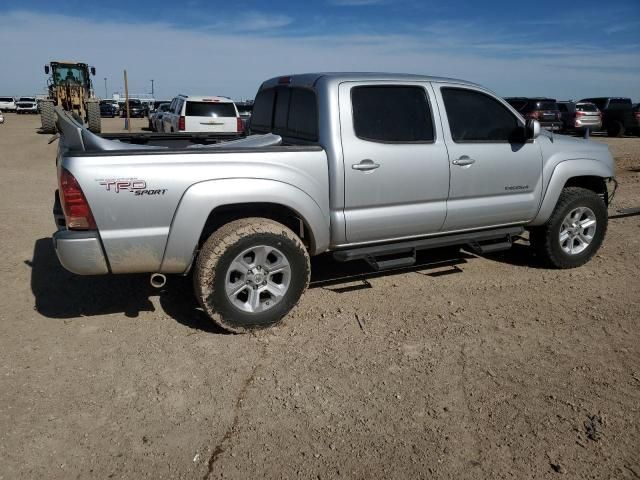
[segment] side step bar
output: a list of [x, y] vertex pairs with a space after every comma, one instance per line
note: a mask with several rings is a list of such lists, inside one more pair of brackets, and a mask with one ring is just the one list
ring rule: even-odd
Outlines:
[[460, 245], [467, 245], [477, 253], [484, 254], [509, 249], [512, 245], [512, 237], [520, 235], [525, 229], [520, 226], [481, 231], [468, 232], [437, 237], [432, 237], [388, 244], [375, 245], [337, 251], [333, 253], [333, 257], [338, 261], [344, 262], [356, 260], [366, 260], [374, 270], [385, 270], [390, 268], [407, 267], [416, 263], [416, 251]]

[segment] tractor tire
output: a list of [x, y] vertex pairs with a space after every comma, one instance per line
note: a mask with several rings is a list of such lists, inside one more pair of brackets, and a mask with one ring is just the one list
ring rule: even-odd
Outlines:
[[89, 130], [93, 133], [101, 133], [101, 120], [99, 104], [98, 102], [87, 102], [86, 106], [87, 114], [87, 121]]
[[53, 101], [42, 101], [40, 106], [41, 112], [41, 133], [54, 134], [56, 131], [56, 119]]

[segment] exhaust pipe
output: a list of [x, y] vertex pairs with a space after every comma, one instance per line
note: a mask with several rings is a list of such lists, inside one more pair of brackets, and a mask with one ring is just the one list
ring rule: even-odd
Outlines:
[[151, 275], [150, 279], [150, 283], [152, 287], [157, 288], [162, 288], [166, 283], [166, 276], [163, 274], [157, 273], [155, 273]]

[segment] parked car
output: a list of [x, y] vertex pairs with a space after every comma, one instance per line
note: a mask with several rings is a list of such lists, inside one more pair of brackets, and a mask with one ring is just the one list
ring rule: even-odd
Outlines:
[[635, 134], [640, 135], [640, 120], [635, 116], [631, 99], [623, 97], [597, 97], [584, 99], [579, 102], [587, 102], [595, 104], [602, 113], [602, 127], [610, 137], [621, 137], [626, 133]]
[[116, 117], [117, 113], [117, 108], [112, 101], [108, 100], [101, 100], [100, 103], [100, 113], [101, 117], [108, 117], [112, 118]]
[[29, 113], [34, 114], [38, 114], [38, 106], [35, 97], [20, 97], [16, 104], [16, 113], [21, 114]]
[[58, 110], [61, 140], [57, 161], [60, 190], [53, 211], [59, 230], [54, 235], [54, 247], [61, 264], [73, 273], [89, 275], [150, 272], [153, 286], [164, 286], [166, 274], [192, 274], [197, 298], [205, 313], [217, 324], [236, 333], [267, 327], [280, 321], [299, 300], [310, 280], [310, 256], [330, 251], [338, 261], [364, 260], [377, 270], [413, 265], [418, 250], [461, 244], [481, 254], [506, 249], [527, 228], [538, 259], [555, 268], [576, 268], [591, 259], [601, 246], [607, 227], [608, 183], [614, 176], [614, 161], [606, 144], [545, 132], [536, 119], [525, 119], [507, 103], [482, 87], [465, 81], [412, 75], [335, 73], [296, 75], [265, 80], [257, 93], [251, 124], [253, 136], [214, 145], [191, 145], [208, 135], [183, 133], [169, 139], [148, 134], [95, 136], [62, 110]]
[[249, 126], [249, 122], [252, 114], [253, 108], [253, 101], [248, 101], [246, 102], [236, 102], [236, 106], [238, 110], [240, 117], [243, 122], [244, 130], [247, 130]]
[[164, 113], [168, 111], [170, 105], [169, 101], [165, 103], [162, 103], [156, 106], [155, 110], [149, 117], [149, 129], [154, 132], [158, 132], [162, 131], [162, 120]]
[[559, 101], [557, 104], [561, 114], [562, 128], [562, 132], [584, 132], [587, 128], [591, 131], [597, 131], [601, 129], [602, 125], [601, 114], [596, 105], [592, 103], [581, 102], [575, 103], [572, 101]]
[[244, 131], [244, 125], [234, 102], [227, 97], [207, 96], [179, 95], [172, 100], [168, 111], [163, 114], [162, 124], [164, 132], [202, 132], [235, 133]]
[[0, 110], [0, 124], [3, 124], [5, 120], [3, 114], [2, 110], [1, 112]]
[[12, 97], [0, 97], [0, 112], [15, 112], [16, 110], [16, 106], [15, 99]]
[[510, 97], [504, 99], [510, 104], [525, 118], [531, 118], [539, 121], [540, 125], [544, 128], [554, 132], [561, 130], [562, 126], [561, 116], [555, 99], [540, 97], [529, 98], [525, 97]]
[[[146, 106], [139, 100], [131, 99], [133, 100], [129, 100], [129, 114], [130, 118], [144, 118], [146, 114]], [[121, 109], [121, 117], [126, 118], [127, 114], [126, 102], [123, 102]]]

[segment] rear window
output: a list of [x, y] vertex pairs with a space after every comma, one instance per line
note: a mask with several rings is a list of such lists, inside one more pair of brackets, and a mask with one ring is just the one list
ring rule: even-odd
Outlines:
[[586, 102], [587, 102], [595, 104], [600, 110], [604, 110], [606, 105], [606, 98], [593, 98], [589, 99], [584, 99], [581, 101]]
[[631, 107], [632, 104], [630, 99], [626, 98], [612, 98], [609, 102], [609, 108], [614, 109], [627, 108]]
[[583, 104], [579, 104], [575, 106], [577, 111], [586, 112], [596, 112], [598, 111], [597, 107], [593, 104], [587, 103]]
[[430, 142], [434, 140], [434, 133], [431, 113], [424, 89], [420, 87], [408, 86], [364, 86], [353, 88], [351, 92], [353, 111], [354, 128], [357, 137], [365, 140], [381, 142], [400, 142], [404, 143], [419, 142]]
[[522, 110], [523, 107], [527, 104], [527, 100], [521, 100], [511, 99], [507, 98], [506, 100], [512, 107], [518, 111]]
[[13, 98], [9, 97], [0, 97], [0, 102], [13, 102], [14, 100]]
[[537, 102], [536, 107], [537, 105], [537, 109], [542, 110], [558, 110], [558, 106], [555, 102], [545, 101], [540, 101], [542, 102]]
[[205, 102], [187, 101], [185, 116], [210, 117], [236, 117], [236, 111], [233, 103], [221, 103]]
[[253, 114], [251, 118], [251, 130], [256, 133], [274, 133], [282, 136], [312, 141], [318, 141], [318, 113], [316, 95], [314, 91], [306, 88], [284, 87], [278, 87], [260, 91], [256, 97], [253, 107]]

